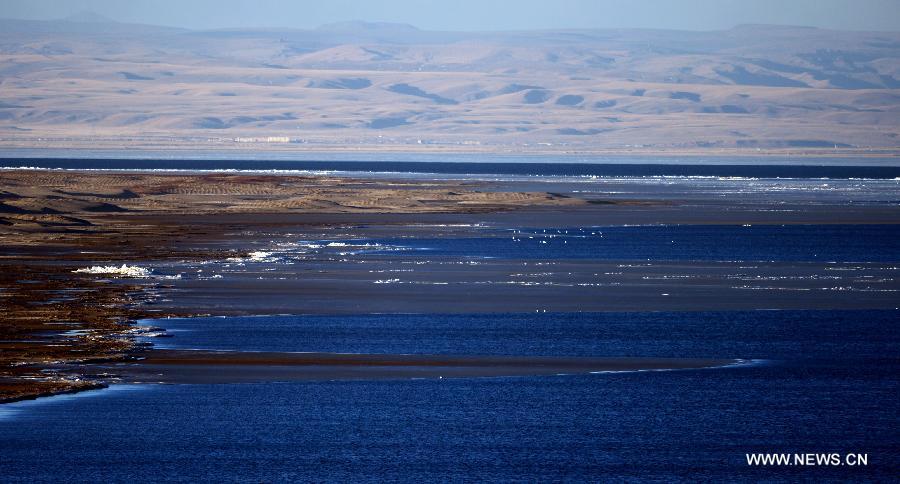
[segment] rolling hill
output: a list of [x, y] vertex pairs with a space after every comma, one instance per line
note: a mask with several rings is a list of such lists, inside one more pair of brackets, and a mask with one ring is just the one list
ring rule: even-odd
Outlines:
[[119, 23], [88, 15], [58, 21], [0, 20], [0, 148], [73, 146], [297, 149], [431, 149], [519, 152], [558, 150], [585, 152], [635, 150], [699, 151], [720, 150], [891, 150], [900, 145], [900, 33], [835, 31], [798, 27], [747, 25], [724, 31], [584, 30], [509, 32], [427, 32], [408, 25], [356, 22], [328, 25], [312, 30], [224, 30], [202, 31]]

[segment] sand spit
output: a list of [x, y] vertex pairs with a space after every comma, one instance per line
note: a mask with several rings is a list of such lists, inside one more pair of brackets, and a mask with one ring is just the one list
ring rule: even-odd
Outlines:
[[738, 364], [742, 360], [690, 358], [583, 358], [561, 357], [472, 356], [387, 354], [285, 353], [178, 350], [152, 350], [142, 354], [139, 362], [92, 366], [97, 371], [118, 374], [123, 381], [146, 383], [236, 383], [278, 381], [380, 379], [528, 376], [541, 375], [565, 375], [616, 372], [713, 368]]

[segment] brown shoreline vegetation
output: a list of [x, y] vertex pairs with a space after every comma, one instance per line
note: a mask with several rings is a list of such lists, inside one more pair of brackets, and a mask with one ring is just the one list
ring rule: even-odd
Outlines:
[[394, 182], [325, 177], [218, 174], [174, 175], [170, 174], [71, 172], [35, 170], [0, 171], [0, 334], [0, 403], [104, 387], [104, 380], [70, 371], [59, 372], [55, 366], [130, 361], [145, 348], [135, 342], [135, 335], [152, 329], [135, 326], [136, 319], [184, 315], [152, 311], [153, 291], [165, 290], [165, 281], [117, 280], [106, 276], [72, 272], [78, 268], [154, 260], [197, 260], [235, 255], [214, 245], [183, 249], [186, 239], [221, 240], [237, 227], [213, 224], [199, 231], [179, 216], [227, 213], [476, 213], [502, 211], [535, 206], [577, 206], [585, 201], [539, 192], [481, 191], [478, 183], [458, 182]]

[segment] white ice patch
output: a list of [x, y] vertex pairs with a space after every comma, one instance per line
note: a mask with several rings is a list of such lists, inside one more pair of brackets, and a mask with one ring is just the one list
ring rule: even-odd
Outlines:
[[112, 265], [108, 266], [94, 266], [75, 270], [74, 273], [83, 273], [94, 274], [113, 275], [121, 277], [144, 278], [150, 277], [151, 271], [148, 269], [137, 266], [130, 266], [123, 264], [120, 266], [116, 266]]
[[[299, 248], [315, 249], [319, 249], [323, 247], [323, 245], [315, 243], [298, 243], [293, 245]], [[288, 246], [290, 245], [285, 244]]]
[[266, 251], [255, 251], [247, 254], [247, 257], [237, 257], [227, 258], [225, 262], [234, 263], [240, 266], [245, 262], [276, 262], [278, 258], [274, 257], [274, 253]]

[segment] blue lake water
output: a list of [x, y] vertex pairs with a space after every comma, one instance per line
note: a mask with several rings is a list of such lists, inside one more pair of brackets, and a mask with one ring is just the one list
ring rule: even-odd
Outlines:
[[[884, 311], [753, 311], [745, 312], [440, 315], [278, 316], [163, 321], [176, 335], [164, 343], [180, 347], [261, 350], [481, 354], [741, 357], [767, 360], [752, 366], [710, 370], [628, 373], [553, 377], [286, 383], [223, 385], [123, 386], [117, 389], [0, 407], [0, 468], [5, 481], [69, 480], [98, 482], [174, 478], [182, 480], [245, 481], [471, 480], [592, 481], [626, 478], [666, 480], [891, 479], [900, 471], [898, 392], [900, 385], [898, 311]], [[750, 468], [744, 460], [747, 452], [853, 452], [869, 454], [867, 467]]]
[[14, 149], [0, 155], [0, 167], [34, 167], [56, 169], [145, 170], [217, 170], [265, 171], [273, 170], [411, 174], [416, 173], [443, 174], [485, 174], [500, 175], [638, 177], [661, 176], [697, 177], [810, 178], [845, 179], [849, 178], [894, 179], [900, 176], [900, 169], [895, 158], [870, 158], [863, 162], [858, 159], [816, 158], [786, 159], [782, 157], [760, 157], [737, 160], [726, 157], [649, 157], [631, 156], [585, 157], [572, 162], [573, 157], [537, 156], [494, 156], [481, 154], [466, 156], [432, 156], [412, 154], [402, 161], [393, 153], [388, 160], [361, 155], [358, 159], [332, 159], [326, 154], [307, 155], [292, 152], [287, 158], [260, 159], [222, 158], [219, 152], [208, 158], [186, 159], [183, 152], [176, 157], [158, 156], [147, 159], [136, 158], [130, 153], [120, 153], [117, 157], [85, 155], [79, 158], [70, 158], [71, 151], [60, 157], [40, 157], [21, 150], [22, 156], [16, 156]]
[[[769, 225], [737, 226], [673, 225], [669, 226], [604, 227], [560, 229], [525, 229], [508, 231], [502, 236], [459, 238], [428, 238], [363, 240], [354, 242], [377, 244], [392, 248], [396, 246], [423, 249], [422, 256], [487, 257], [522, 259], [592, 259], [615, 260], [790, 261], [892, 262], [900, 260], [900, 225]], [[391, 254], [376, 248], [371, 253]]]
[[[185, 481], [325, 481], [398, 480], [414, 482], [464, 480], [526, 481], [643, 479], [660, 481], [891, 480], [900, 474], [900, 355], [900, 310], [863, 311], [779, 311], [475, 314], [397, 314], [342, 316], [260, 316], [158, 321], [176, 336], [153, 341], [160, 346], [253, 351], [740, 358], [758, 361], [751, 365], [719, 369], [545, 377], [420, 380], [308, 382], [223, 385], [122, 385], [106, 390], [0, 406], [0, 482], [180, 480]], [[275, 251], [274, 262], [247, 262], [277, 272], [280, 262], [328, 264], [337, 252], [376, 253], [386, 257], [503, 258], [533, 260], [585, 259], [673, 261], [792, 261], [897, 263], [900, 258], [900, 225], [716, 226], [675, 226], [500, 230], [487, 228], [469, 237], [314, 241], [319, 249], [291, 247]], [[896, 206], [898, 167], [810, 167], [558, 165], [394, 164], [220, 161], [64, 160], [15, 160], [19, 164], [72, 168], [127, 169], [175, 167], [180, 169], [422, 171], [451, 174], [479, 172], [549, 176], [704, 176], [881, 178], [876, 191], [856, 195], [855, 181], [842, 184], [841, 203], [860, 199]], [[867, 467], [749, 467], [744, 456], [751, 452], [868, 454]], [[820, 197], [802, 183], [804, 197]], [[768, 185], [754, 196], [771, 198]]]

